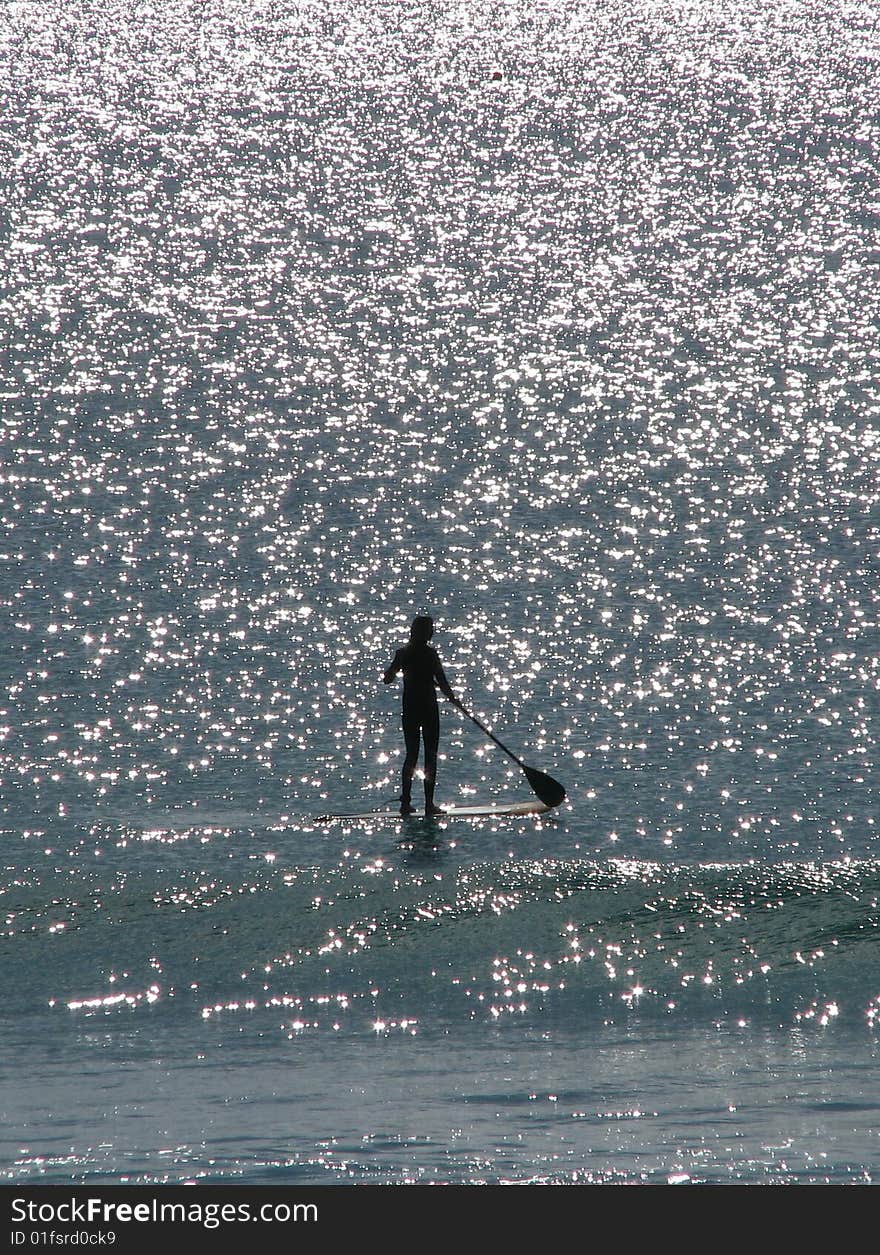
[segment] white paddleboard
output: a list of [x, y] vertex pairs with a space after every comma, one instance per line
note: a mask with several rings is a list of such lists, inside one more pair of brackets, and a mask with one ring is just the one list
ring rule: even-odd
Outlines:
[[[440, 815], [429, 817], [435, 819], [471, 817], [536, 815], [545, 813], [552, 809], [536, 799], [522, 802], [443, 807]], [[381, 812], [376, 811], [357, 814], [329, 814], [316, 817], [318, 821], [354, 821], [425, 820], [424, 814], [417, 811], [407, 816], [402, 816], [396, 811]]]

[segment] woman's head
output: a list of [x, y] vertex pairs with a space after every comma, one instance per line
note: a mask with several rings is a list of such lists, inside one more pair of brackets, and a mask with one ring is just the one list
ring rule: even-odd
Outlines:
[[410, 632], [410, 638], [412, 642], [426, 642], [432, 638], [434, 627], [433, 620], [430, 616], [424, 615], [419, 615], [412, 621]]

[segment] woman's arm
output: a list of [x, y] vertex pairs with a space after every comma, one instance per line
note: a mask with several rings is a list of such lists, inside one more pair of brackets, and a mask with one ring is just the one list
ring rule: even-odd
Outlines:
[[434, 673], [434, 677], [441, 691], [450, 700], [457, 705], [458, 701], [455, 697], [450, 685], [444, 672], [438, 656], [435, 655], [436, 659]]
[[399, 649], [395, 654], [394, 658], [391, 664], [384, 673], [383, 680], [384, 684], [390, 684], [402, 668], [402, 664]]

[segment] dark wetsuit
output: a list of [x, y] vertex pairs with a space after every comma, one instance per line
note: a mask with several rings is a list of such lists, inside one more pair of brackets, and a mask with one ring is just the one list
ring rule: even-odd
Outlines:
[[455, 700], [436, 651], [425, 642], [412, 642], [397, 651], [391, 664], [384, 676], [384, 683], [390, 683], [399, 672], [403, 673], [403, 704], [402, 717], [406, 754], [403, 770], [403, 801], [409, 803], [412, 780], [419, 754], [420, 740], [424, 743], [425, 793], [427, 805], [432, 805], [439, 743], [439, 714], [436, 693], [436, 685], [448, 698]]

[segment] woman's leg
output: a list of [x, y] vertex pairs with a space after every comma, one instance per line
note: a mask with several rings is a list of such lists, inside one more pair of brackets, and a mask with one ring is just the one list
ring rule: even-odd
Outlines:
[[401, 810], [411, 809], [411, 797], [412, 781], [419, 754], [420, 744], [420, 722], [416, 713], [404, 710], [403, 715], [403, 729], [406, 754], [402, 770], [402, 781]]
[[422, 725], [422, 733], [424, 745], [424, 765], [425, 774], [424, 781], [425, 803], [426, 813], [431, 813], [434, 809], [434, 793], [436, 778], [439, 741], [439, 713], [436, 703], [424, 713]]

